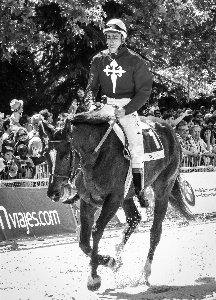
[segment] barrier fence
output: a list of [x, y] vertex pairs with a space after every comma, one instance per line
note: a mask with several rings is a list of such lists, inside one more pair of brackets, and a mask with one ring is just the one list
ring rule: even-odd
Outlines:
[[[0, 180], [0, 241], [13, 239], [35, 237], [59, 235], [71, 233], [75, 233], [77, 229], [77, 221], [71, 206], [52, 202], [46, 195], [47, 190], [49, 173], [47, 164], [43, 163], [36, 167], [36, 172], [33, 179], [24, 179]], [[192, 213], [197, 214], [216, 212], [216, 166], [215, 159], [210, 157], [208, 161], [203, 159], [203, 157], [184, 157], [182, 162], [181, 171], [181, 176], [185, 191], [189, 194], [193, 192], [195, 196], [195, 201], [186, 203], [190, 206]], [[113, 222], [118, 222], [118, 218], [114, 218]]]

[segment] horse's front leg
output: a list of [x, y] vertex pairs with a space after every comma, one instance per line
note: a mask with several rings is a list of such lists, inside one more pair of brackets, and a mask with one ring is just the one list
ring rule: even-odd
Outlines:
[[95, 226], [92, 232], [93, 242], [93, 246], [90, 264], [91, 269], [91, 273], [88, 280], [88, 286], [87, 284], [88, 289], [94, 291], [99, 289], [101, 285], [101, 279], [99, 275], [98, 277], [97, 270], [98, 266], [101, 265], [112, 267], [115, 263], [115, 262], [114, 258], [113, 258], [108, 255], [102, 255], [98, 254], [98, 251], [99, 243], [102, 237], [105, 228], [109, 221], [113, 218], [117, 211], [119, 207], [120, 202], [120, 198], [119, 196], [115, 196], [111, 195], [113, 196], [108, 196], [105, 200], [99, 217], [96, 222]]
[[141, 216], [136, 206], [132, 197], [123, 202], [123, 209], [125, 213], [126, 217], [126, 221], [127, 223], [126, 227], [123, 232], [123, 237], [121, 242], [119, 243], [121, 244], [116, 245], [116, 254], [117, 258], [116, 259], [116, 263], [114, 269], [114, 271], [116, 271], [120, 268], [122, 264], [121, 253], [124, 249], [124, 247], [127, 242], [132, 234], [135, 230], [139, 224], [141, 220]]
[[79, 246], [83, 252], [87, 255], [91, 257], [92, 251], [92, 249], [90, 243], [91, 233], [94, 222], [94, 215], [97, 208], [87, 203], [82, 199], [80, 199], [80, 220], [81, 226], [80, 235]]

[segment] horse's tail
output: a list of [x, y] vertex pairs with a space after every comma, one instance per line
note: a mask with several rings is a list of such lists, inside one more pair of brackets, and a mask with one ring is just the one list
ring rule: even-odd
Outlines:
[[181, 187], [180, 182], [180, 175], [178, 175], [176, 179], [172, 190], [169, 199], [169, 201], [173, 207], [177, 209], [186, 219], [190, 220], [194, 220], [195, 218], [194, 216], [188, 207], [186, 203], [186, 201], [184, 201], [184, 191]]

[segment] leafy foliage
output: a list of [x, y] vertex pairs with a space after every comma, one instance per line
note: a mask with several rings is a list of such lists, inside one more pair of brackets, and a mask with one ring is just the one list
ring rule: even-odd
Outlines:
[[216, 40], [216, 6], [214, 0], [150, 0], [92, 1], [84, 0], [80, 1], [76, 0], [2, 0], [0, 8], [0, 51], [2, 75], [0, 101], [5, 111], [9, 111], [9, 101], [13, 98], [23, 98], [29, 112], [36, 111], [42, 108], [51, 106], [57, 112], [66, 109], [76, 94], [75, 87], [79, 85], [86, 86], [90, 61], [94, 54], [105, 47], [105, 43], [102, 31], [105, 21], [113, 17], [122, 18], [125, 22], [128, 29], [128, 46], [141, 54], [146, 60], [155, 77], [156, 86], [166, 85], [169, 90], [182, 90], [181, 98], [187, 95], [188, 98], [195, 99], [199, 93], [210, 95], [215, 88], [216, 52], [215, 48]]

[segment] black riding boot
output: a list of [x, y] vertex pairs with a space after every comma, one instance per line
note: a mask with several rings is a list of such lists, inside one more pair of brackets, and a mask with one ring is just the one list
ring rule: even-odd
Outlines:
[[149, 206], [149, 202], [147, 198], [144, 193], [144, 174], [143, 169], [133, 169], [133, 182], [135, 190], [135, 193], [137, 197], [141, 207], [147, 208]]
[[64, 204], [73, 204], [79, 200], [80, 198], [78, 194], [77, 193], [71, 198], [69, 198], [64, 201], [61, 202]]

